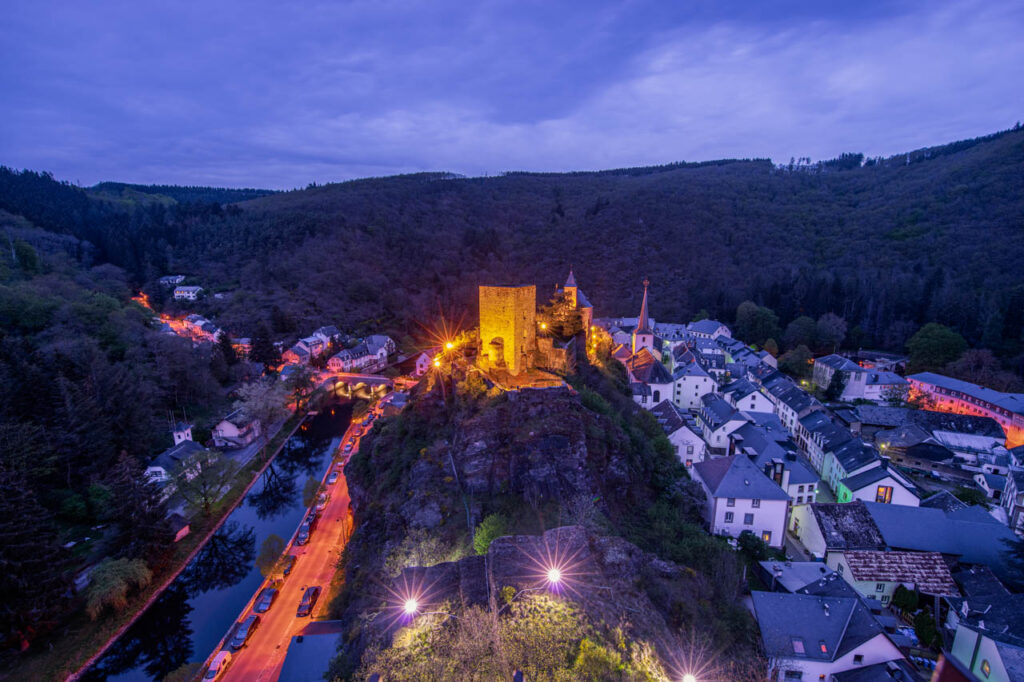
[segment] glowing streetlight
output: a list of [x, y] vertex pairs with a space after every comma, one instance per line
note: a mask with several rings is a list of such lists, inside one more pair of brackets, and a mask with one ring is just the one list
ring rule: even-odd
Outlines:
[[547, 327], [546, 323], [542, 322], [540, 325], [541, 329], [543, 330], [547, 328]]
[[548, 570], [546, 576], [549, 583], [556, 586], [561, 582], [562, 578], [561, 570], [557, 567], [553, 567]]
[[439, 367], [441, 366], [441, 362], [440, 359], [434, 359], [433, 364], [434, 367]]
[[454, 343], [450, 341], [446, 342], [445, 347], [448, 351], [454, 348]]
[[418, 601], [414, 598], [410, 598], [405, 600], [403, 607], [403, 612], [408, 616], [412, 616], [416, 614], [419, 610], [419, 606]]
[[697, 682], [696, 677], [691, 674], [687, 674], [682, 677], [682, 682]]

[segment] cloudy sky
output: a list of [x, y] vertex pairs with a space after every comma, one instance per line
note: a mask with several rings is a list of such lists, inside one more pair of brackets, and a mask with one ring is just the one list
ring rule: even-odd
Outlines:
[[52, 171], [57, 177], [88, 185], [101, 180], [289, 188], [356, 177], [442, 169], [474, 176], [511, 170], [579, 170], [737, 157], [830, 158], [848, 150], [884, 155], [1006, 129], [1024, 118], [1024, 4], [1018, 0], [895, 2], [793, 2], [762, 0], [511, 1], [507, 2], [378, 0], [324, 3], [247, 0], [88, 2], [5, 0], [0, 29], [0, 165]]

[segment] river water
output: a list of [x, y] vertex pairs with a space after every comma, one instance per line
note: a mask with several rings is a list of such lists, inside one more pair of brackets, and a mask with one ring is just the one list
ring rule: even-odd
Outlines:
[[351, 420], [352, 403], [335, 403], [325, 407], [318, 415], [307, 419], [240, 504], [181, 574], [161, 596], [82, 678], [89, 682], [157, 682], [186, 663], [204, 661], [220, 641], [263, 580], [255, 561], [263, 543], [272, 533], [288, 541], [304, 516], [303, 492], [308, 479], [321, 480], [330, 464], [331, 458]]

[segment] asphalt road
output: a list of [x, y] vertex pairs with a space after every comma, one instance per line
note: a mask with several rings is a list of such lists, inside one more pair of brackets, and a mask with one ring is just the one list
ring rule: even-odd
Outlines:
[[[294, 568], [279, 587], [280, 592], [269, 611], [261, 615], [261, 623], [244, 647], [233, 654], [233, 660], [223, 680], [246, 682], [272, 682], [278, 678], [291, 637], [299, 633], [311, 620], [321, 616], [328, 607], [327, 590], [336, 570], [337, 561], [351, 531], [352, 522], [349, 511], [349, 497], [345, 477], [341, 474], [336, 483], [326, 487], [332, 497], [322, 513], [308, 543], [301, 547], [290, 546], [286, 552], [298, 556]], [[318, 584], [323, 590], [310, 617], [297, 617], [296, 612], [305, 589]], [[341, 449], [351, 438], [355, 427], [350, 425], [341, 444]], [[340, 470], [335, 463], [346, 460], [336, 458], [331, 470]], [[252, 612], [250, 603], [240, 619]], [[353, 453], [359, 448], [357, 440]]]

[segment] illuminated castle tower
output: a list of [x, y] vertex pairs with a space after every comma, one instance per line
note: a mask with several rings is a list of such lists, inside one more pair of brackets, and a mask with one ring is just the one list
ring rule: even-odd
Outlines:
[[643, 282], [644, 287], [644, 291], [641, 310], [636, 326], [632, 334], [632, 351], [634, 355], [643, 348], [647, 348], [653, 352], [654, 350], [654, 333], [650, 323], [648, 311], [648, 290], [649, 282], [646, 278]]
[[536, 349], [536, 287], [532, 285], [520, 286], [479, 286], [480, 327], [480, 347], [477, 361], [484, 369], [505, 369], [514, 375], [529, 369], [531, 355]]

